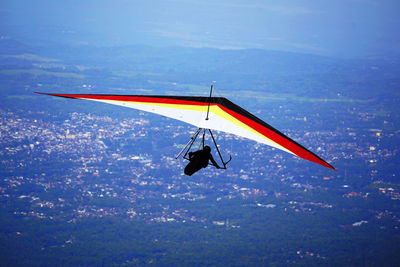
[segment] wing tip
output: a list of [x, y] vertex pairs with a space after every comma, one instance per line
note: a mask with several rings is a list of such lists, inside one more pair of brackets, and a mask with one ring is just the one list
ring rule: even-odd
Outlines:
[[33, 92], [35, 93], [45, 95], [54, 96], [58, 97], [69, 98], [75, 99], [78, 98], [74, 95], [63, 94], [53, 93], [49, 93], [37, 92]]
[[43, 95], [58, 96], [57, 94], [49, 93], [39, 92], [35, 91], [34, 93]]
[[327, 162], [323, 162], [326, 164], [323, 164], [324, 166], [331, 169], [335, 171], [338, 171], [338, 169], [337, 169], [328, 163]]

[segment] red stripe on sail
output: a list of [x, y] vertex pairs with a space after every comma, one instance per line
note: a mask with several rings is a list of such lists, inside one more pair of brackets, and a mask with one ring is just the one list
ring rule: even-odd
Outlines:
[[269, 129], [250, 119], [220, 105], [218, 105], [221, 109], [251, 128], [280, 145], [302, 158], [322, 165], [331, 169], [336, 170], [335, 168], [328, 163], [318, 157], [311, 152], [301, 147], [294, 143], [286, 137], [279, 134]]
[[107, 100], [116, 101], [135, 102], [165, 104], [188, 105], [206, 106], [209, 104], [203, 102], [183, 100], [176, 99], [170, 98], [159, 98], [151, 97], [133, 96], [129, 96], [107, 95], [99, 95], [79, 94], [46, 94], [48, 95], [78, 99], [84, 99]]

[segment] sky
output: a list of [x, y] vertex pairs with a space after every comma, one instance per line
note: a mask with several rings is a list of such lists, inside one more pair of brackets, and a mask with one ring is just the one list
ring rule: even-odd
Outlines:
[[0, 33], [3, 38], [12, 38], [34, 43], [64, 43], [78, 45], [90, 44], [104, 46], [143, 44], [157, 46], [169, 46], [210, 47], [224, 49], [237, 49], [250, 48], [289, 51], [343, 57], [396, 56], [400, 55], [400, 35], [398, 31], [400, 24], [399, 8], [400, 1], [396, 0], [282, 0], [278, 1], [254, 0], [128, 0], [65, 0], [61, 1], [47, 0], [0, 0]]

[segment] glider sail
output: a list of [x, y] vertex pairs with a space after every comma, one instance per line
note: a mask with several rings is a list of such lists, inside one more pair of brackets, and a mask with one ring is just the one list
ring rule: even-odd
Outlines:
[[36, 92], [36, 93], [68, 98], [92, 100], [126, 107], [154, 113], [182, 121], [193, 125], [200, 128], [222, 131], [243, 137], [277, 148], [305, 159], [335, 170], [335, 168], [315, 154], [283, 134], [268, 124], [242, 108], [223, 97], [206, 97], [184, 96], [141, 95], [117, 95], [95, 94], [62, 94], [42, 93]]

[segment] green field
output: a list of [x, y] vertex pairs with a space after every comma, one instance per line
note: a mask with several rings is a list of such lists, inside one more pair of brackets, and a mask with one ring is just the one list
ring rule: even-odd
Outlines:
[[67, 72], [54, 72], [46, 71], [38, 69], [9, 69], [5, 70], [0, 70], [0, 74], [7, 75], [13, 75], [28, 74], [36, 76], [44, 75], [49, 76], [53, 76], [63, 78], [67, 78], [84, 79], [85, 75]]

